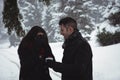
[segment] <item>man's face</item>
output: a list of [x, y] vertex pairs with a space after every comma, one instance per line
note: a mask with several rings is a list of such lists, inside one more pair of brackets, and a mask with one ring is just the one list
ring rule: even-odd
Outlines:
[[71, 32], [73, 32], [71, 27], [67, 27], [67, 29], [64, 25], [60, 25], [60, 31], [61, 35], [63, 35], [65, 40], [66, 39], [73, 33]]

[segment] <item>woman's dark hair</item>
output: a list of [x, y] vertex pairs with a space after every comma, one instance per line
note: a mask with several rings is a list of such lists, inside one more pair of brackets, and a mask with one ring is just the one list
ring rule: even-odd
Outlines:
[[22, 38], [21, 44], [27, 44], [28, 42], [28, 44], [34, 41], [35, 37], [36, 37], [38, 32], [40, 32], [44, 33], [45, 38], [47, 43], [48, 43], [48, 40], [47, 35], [45, 31], [42, 27], [37, 26], [33, 26], [31, 29], [23, 39]]
[[26, 36], [29, 40], [33, 40], [36, 36], [38, 32], [40, 32], [44, 33], [44, 34], [47, 38], [47, 35], [45, 31], [42, 27], [37, 26], [33, 26], [35, 27], [32, 27], [30, 31], [28, 32]]
[[75, 29], [77, 29], [77, 24], [76, 20], [70, 17], [64, 17], [66, 18], [62, 18], [59, 22], [59, 25], [64, 25], [65, 27], [70, 26], [74, 28]]

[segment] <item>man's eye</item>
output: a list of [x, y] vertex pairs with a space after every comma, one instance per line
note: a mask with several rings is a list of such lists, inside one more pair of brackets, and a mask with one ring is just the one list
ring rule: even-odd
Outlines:
[[63, 32], [63, 29], [61, 29], [61, 32]]

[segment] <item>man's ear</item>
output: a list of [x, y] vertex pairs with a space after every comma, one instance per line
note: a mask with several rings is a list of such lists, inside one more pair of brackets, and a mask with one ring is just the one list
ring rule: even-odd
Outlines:
[[71, 33], [74, 32], [73, 26], [72, 28], [70, 25], [69, 29]]

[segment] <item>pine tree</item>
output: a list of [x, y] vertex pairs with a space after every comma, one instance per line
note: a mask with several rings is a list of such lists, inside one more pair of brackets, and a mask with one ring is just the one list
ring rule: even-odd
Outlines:
[[5, 28], [9, 29], [8, 30], [8, 32], [9, 36], [12, 32], [13, 31], [15, 31], [18, 36], [24, 36], [24, 32], [22, 27], [21, 24], [20, 20], [18, 20], [22, 17], [21, 16], [19, 12], [19, 10], [17, 4], [17, 0], [4, 0], [4, 4], [3, 17], [3, 23], [5, 24]]
[[[18, 36], [24, 36], [25, 34], [25, 33], [22, 27], [20, 20], [22, 17], [19, 11], [18, 4], [17, 5], [17, 0], [4, 0], [4, 4], [3, 17], [3, 23], [5, 24], [5, 28], [9, 29], [8, 30], [8, 34], [11, 35], [12, 31], [15, 31]], [[50, 0], [39, 0], [39, 1], [47, 3], [45, 4], [48, 5], [50, 4]]]

